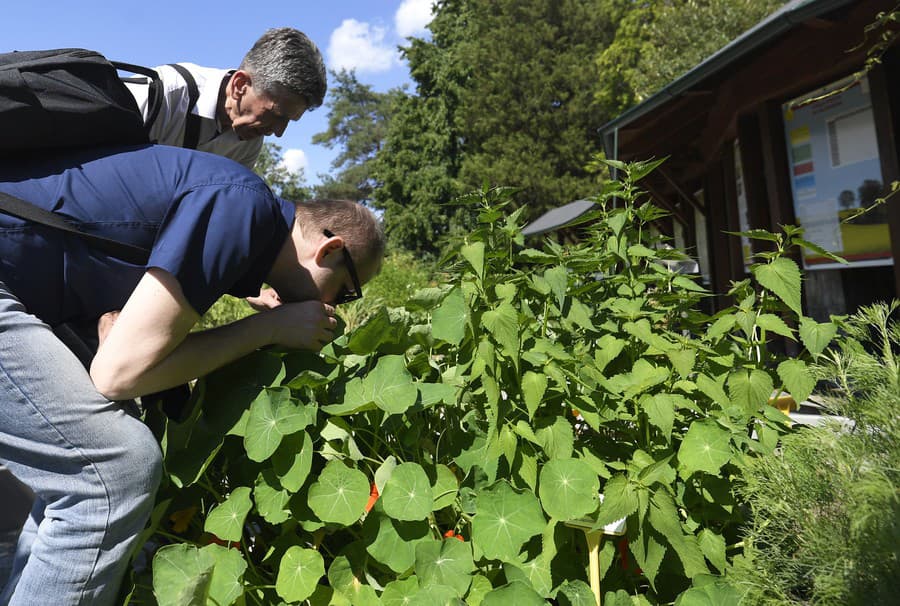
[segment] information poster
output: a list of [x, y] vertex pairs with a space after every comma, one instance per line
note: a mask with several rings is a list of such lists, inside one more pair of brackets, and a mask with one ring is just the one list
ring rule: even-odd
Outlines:
[[[850, 222], [845, 222], [857, 209], [869, 206], [885, 193], [879, 158], [875, 126], [867, 81], [864, 77], [860, 81], [844, 80], [784, 104], [783, 111], [794, 207], [797, 221], [803, 228], [806, 239], [858, 266], [889, 265], [893, 263], [887, 222], [886, 207], [882, 205]], [[811, 269], [844, 267], [826, 258], [805, 252], [804, 266]]]

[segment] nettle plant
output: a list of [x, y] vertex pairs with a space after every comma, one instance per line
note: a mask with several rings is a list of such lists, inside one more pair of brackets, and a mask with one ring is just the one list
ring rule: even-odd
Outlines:
[[[615, 164], [623, 178], [603, 187], [596, 210], [584, 218], [582, 243], [566, 247], [546, 241], [542, 250], [523, 246], [518, 211], [508, 212], [509, 190], [486, 190], [463, 201], [479, 208], [479, 228], [459, 247], [447, 285], [418, 292], [404, 309], [384, 309], [318, 354], [261, 351], [198, 382], [189, 418], [177, 423], [151, 412], [148, 420], [160, 434], [169, 481], [160, 493], [143, 554], [153, 562], [137, 575], [130, 601], [166, 604], [485, 604], [593, 604], [584, 531], [626, 518], [626, 535], [603, 543], [600, 561], [605, 604], [727, 603], [741, 594], [726, 581], [732, 555], [739, 551], [743, 510], [731, 487], [744, 458], [772, 454], [787, 419], [766, 401], [783, 388], [803, 400], [815, 386], [807, 362], [824, 351], [836, 328], [801, 316], [800, 271], [785, 251], [806, 243], [797, 229], [747, 234], [772, 241], [772, 251], [760, 255], [749, 280], [734, 285], [729, 294], [737, 304], [710, 317], [698, 311], [707, 292], [690, 277], [670, 270], [667, 262], [684, 256], [665, 247], [649, 225], [663, 215], [636, 186], [657, 163]], [[773, 336], [798, 341], [803, 355], [781, 359], [768, 348]]]

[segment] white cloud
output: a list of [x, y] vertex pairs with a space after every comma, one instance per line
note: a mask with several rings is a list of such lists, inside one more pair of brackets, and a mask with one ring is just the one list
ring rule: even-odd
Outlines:
[[432, 5], [435, 0], [403, 0], [395, 15], [395, 27], [398, 35], [404, 38], [420, 34], [426, 31], [426, 27], [432, 19]]
[[331, 35], [328, 50], [330, 68], [336, 70], [344, 69], [362, 72], [381, 72], [390, 70], [398, 60], [398, 54], [394, 46], [384, 42], [386, 29], [353, 19], [346, 19]]
[[301, 149], [292, 148], [285, 151], [282, 158], [281, 165], [287, 169], [290, 173], [297, 173], [306, 169], [308, 165], [308, 160], [305, 152]]

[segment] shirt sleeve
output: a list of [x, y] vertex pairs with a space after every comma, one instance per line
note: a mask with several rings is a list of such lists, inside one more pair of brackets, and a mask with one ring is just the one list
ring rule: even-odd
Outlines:
[[[222, 295], [228, 293], [244, 296], [258, 290], [271, 267], [261, 267], [260, 258], [266, 259], [269, 266], [273, 244], [281, 245], [287, 232], [271, 191], [242, 185], [205, 185], [189, 191], [171, 207], [164, 220], [148, 261], [148, 267], [157, 267], [168, 271], [178, 279], [188, 302], [200, 316]], [[240, 292], [234, 292], [236, 284]]]

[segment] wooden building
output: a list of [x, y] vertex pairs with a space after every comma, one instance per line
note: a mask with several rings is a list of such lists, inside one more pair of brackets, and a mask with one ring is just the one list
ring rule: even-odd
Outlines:
[[796, 256], [804, 268], [804, 303], [807, 314], [823, 319], [830, 314], [850, 313], [863, 304], [895, 297], [900, 290], [900, 270], [894, 262], [900, 252], [900, 196], [852, 223], [843, 222], [851, 212], [889, 191], [891, 182], [900, 181], [898, 145], [900, 122], [900, 48], [889, 49], [880, 64], [859, 79], [866, 60], [864, 32], [880, 13], [894, 8], [896, 0], [793, 0], [662, 90], [601, 128], [606, 156], [625, 161], [669, 157], [662, 167], [641, 182], [659, 204], [673, 212], [670, 225], [665, 227], [681, 245], [696, 253], [703, 275], [715, 293], [727, 292], [730, 281], [745, 278], [751, 250], [760, 244], [723, 233], [759, 228], [778, 232], [780, 224], [802, 224], [807, 239], [852, 261], [843, 267], [815, 255]]

